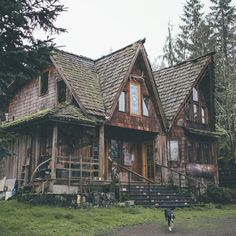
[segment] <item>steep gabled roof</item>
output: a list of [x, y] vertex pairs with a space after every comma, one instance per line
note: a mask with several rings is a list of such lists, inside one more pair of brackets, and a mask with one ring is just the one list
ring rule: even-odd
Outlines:
[[82, 110], [87, 113], [98, 116], [105, 116], [105, 110], [102, 97], [101, 95], [101, 91], [98, 78], [95, 70], [95, 66], [94, 61], [90, 59], [85, 57], [79, 56], [59, 50], [55, 50], [51, 55], [51, 59], [55, 65], [63, 79], [64, 79], [67, 85], [71, 90], [74, 96]]
[[138, 49], [143, 41], [137, 41], [137, 42], [99, 59], [95, 61], [96, 69], [100, 82], [102, 94], [103, 97], [107, 115], [110, 116], [112, 112], [112, 109], [117, 101], [115, 99], [124, 80], [126, 76], [128, 76], [131, 65], [133, 60], [137, 54]]
[[182, 103], [185, 101], [186, 97], [190, 94], [193, 87], [201, 77], [207, 66], [211, 58], [211, 54], [207, 54], [207, 55], [191, 60], [178, 64], [174, 66], [157, 71], [153, 73], [157, 85], [157, 89], [159, 93], [166, 117], [169, 122], [173, 122], [173, 120], [176, 116], [180, 108]]

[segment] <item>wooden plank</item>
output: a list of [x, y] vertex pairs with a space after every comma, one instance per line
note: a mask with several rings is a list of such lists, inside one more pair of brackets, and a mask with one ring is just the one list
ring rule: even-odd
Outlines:
[[101, 125], [100, 129], [99, 130], [99, 167], [100, 171], [99, 176], [103, 181], [105, 174], [104, 172], [105, 168], [104, 164], [105, 156], [105, 149], [104, 132], [104, 125]]

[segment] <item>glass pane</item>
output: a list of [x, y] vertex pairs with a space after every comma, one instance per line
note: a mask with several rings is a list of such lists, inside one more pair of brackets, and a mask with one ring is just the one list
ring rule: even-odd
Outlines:
[[198, 92], [194, 87], [193, 90], [193, 101], [198, 101]]
[[119, 99], [119, 111], [125, 112], [126, 111], [125, 106], [126, 108], [125, 103], [125, 92], [121, 92]]
[[174, 161], [178, 161], [179, 157], [179, 150], [178, 141], [176, 140], [171, 140], [169, 146], [170, 144], [169, 150], [170, 148], [169, 152], [170, 150], [169, 156], [169, 160]]
[[201, 112], [202, 122], [204, 125], [206, 123], [205, 116], [205, 109], [203, 108], [201, 108]]
[[143, 107], [143, 114], [144, 116], [148, 116], [149, 114], [148, 108], [149, 98], [147, 97], [143, 97], [143, 105], [142, 103]]
[[137, 115], [140, 111], [139, 110], [139, 98], [138, 89], [138, 85], [134, 84], [131, 84], [130, 88], [131, 100], [131, 113], [136, 113]]
[[194, 121], [198, 121], [198, 110], [199, 108], [197, 104], [194, 104], [193, 106], [194, 120]]

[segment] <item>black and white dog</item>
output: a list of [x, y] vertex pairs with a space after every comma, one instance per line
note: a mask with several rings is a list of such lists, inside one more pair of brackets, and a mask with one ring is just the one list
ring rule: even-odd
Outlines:
[[174, 226], [174, 222], [175, 216], [173, 212], [174, 208], [175, 207], [169, 209], [165, 209], [164, 213], [166, 221], [167, 221], [168, 225], [169, 232], [170, 230], [171, 232]]

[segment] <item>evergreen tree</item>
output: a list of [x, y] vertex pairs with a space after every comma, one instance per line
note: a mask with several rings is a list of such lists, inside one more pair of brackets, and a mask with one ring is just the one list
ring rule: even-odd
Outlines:
[[[65, 30], [56, 26], [55, 25], [55, 21], [60, 12], [65, 10], [63, 5], [59, 5], [58, 0], [1, 0], [0, 3], [0, 94], [5, 93], [8, 85], [13, 81], [18, 80], [18, 82], [22, 82], [38, 74], [41, 69], [47, 65], [49, 53], [53, 46], [53, 41], [49, 36], [54, 33], [64, 32]], [[35, 31], [40, 29], [44, 31], [47, 36], [48, 36], [46, 40], [40, 40], [34, 37]]]
[[[59, 14], [65, 10], [64, 6], [58, 3], [58, 0], [0, 0], [0, 116], [1, 114], [1, 110], [4, 110], [3, 104], [3, 100], [6, 101], [6, 97], [10, 97], [12, 95], [7, 91], [7, 87], [15, 80], [19, 86], [26, 81], [39, 74], [41, 70], [49, 65], [49, 54], [53, 47], [54, 46], [53, 41], [49, 36], [55, 33], [57, 34], [65, 31], [65, 29], [59, 28], [55, 25], [55, 21]], [[0, 129], [0, 157], [6, 156], [8, 154], [7, 145], [13, 136]], [[35, 31], [40, 29], [45, 32], [46, 40], [40, 40], [34, 37]]]
[[164, 54], [163, 56], [163, 60], [167, 62], [168, 66], [172, 66], [177, 62], [178, 62], [175, 55], [174, 47], [175, 47], [174, 43], [174, 39], [172, 35], [172, 26], [169, 22], [168, 27], [168, 36], [167, 36], [165, 44], [163, 50]]
[[232, 0], [211, 0], [212, 4], [210, 13], [208, 17], [210, 21], [210, 26], [213, 30], [212, 38], [213, 38], [215, 42], [216, 56], [215, 60], [216, 62], [216, 95], [217, 123], [220, 129], [224, 130], [225, 134], [225, 139], [220, 143], [219, 147], [219, 154], [221, 157], [232, 158], [236, 159], [236, 129], [235, 125], [236, 121], [236, 77], [235, 70], [236, 64], [235, 57], [236, 43], [235, 45], [236, 21], [236, 17], [235, 6], [232, 6]]
[[202, 34], [200, 34], [204, 31], [204, 36], [207, 31], [206, 30], [206, 24], [204, 24], [203, 19], [203, 15], [202, 10], [203, 6], [200, 2], [200, 0], [187, 0], [185, 5], [184, 6], [184, 12], [182, 18], [181, 16], [182, 23], [179, 27], [181, 31], [177, 36], [175, 47], [175, 51], [179, 62], [185, 60], [191, 56], [195, 56], [200, 54], [203, 50], [199, 50], [202, 46], [201, 40]]

